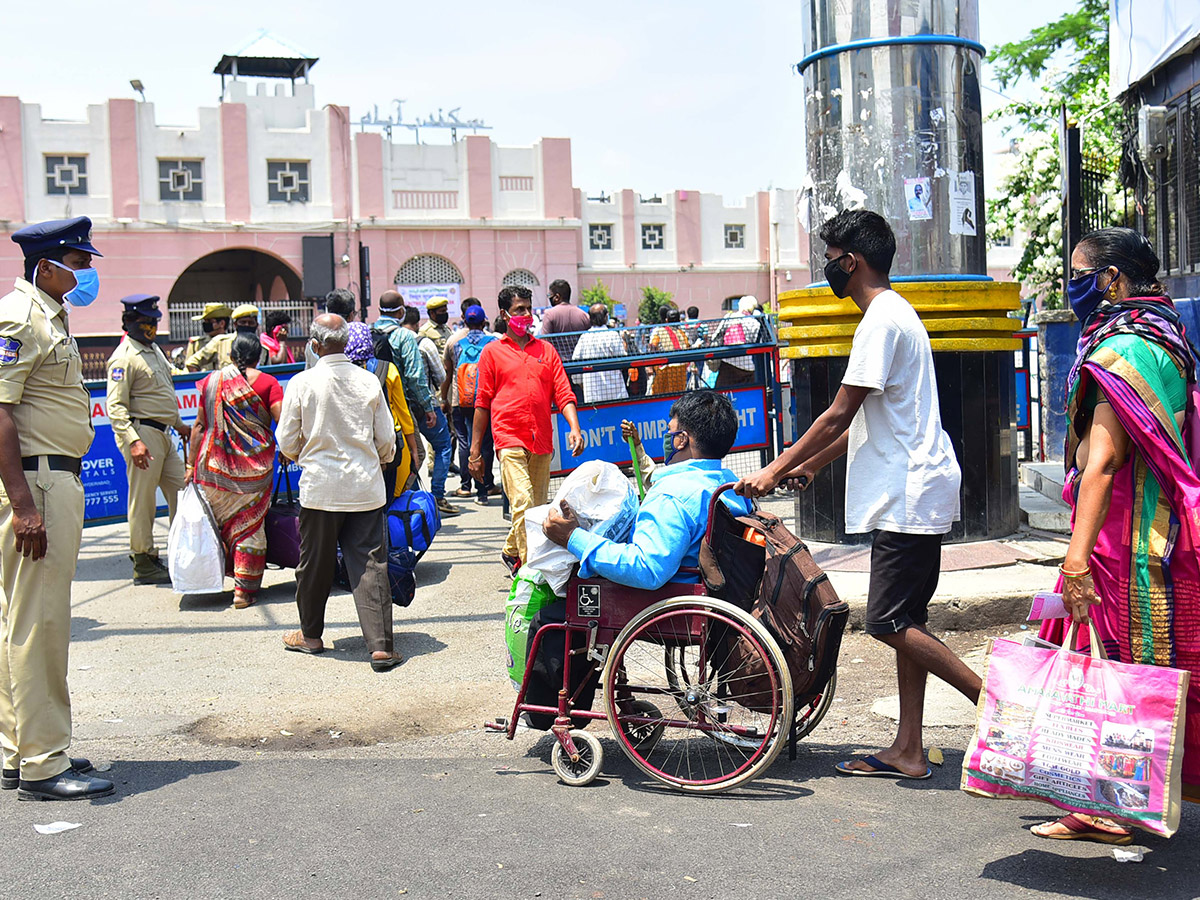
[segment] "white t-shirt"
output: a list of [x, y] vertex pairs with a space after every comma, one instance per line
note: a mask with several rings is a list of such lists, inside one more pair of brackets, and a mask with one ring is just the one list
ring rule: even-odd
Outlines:
[[931, 345], [926, 331], [913, 307], [895, 291], [887, 290], [873, 299], [855, 332], [844, 384], [871, 389], [850, 425], [846, 485], [846, 533], [864, 533], [876, 530], [914, 534], [944, 534], [959, 517], [960, 468], [948, 435], [942, 429]]

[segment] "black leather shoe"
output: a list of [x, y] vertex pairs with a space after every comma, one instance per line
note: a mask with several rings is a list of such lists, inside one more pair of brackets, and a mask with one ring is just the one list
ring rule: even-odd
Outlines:
[[113, 793], [115, 789], [114, 782], [68, 770], [52, 778], [34, 781], [21, 780], [18, 789], [18, 801], [56, 801], [87, 800], [107, 796]]
[[[0, 790], [16, 790], [19, 786], [19, 769], [10, 769], [4, 768], [0, 777]], [[87, 758], [70, 758], [71, 767], [76, 773], [84, 774], [93, 771], [93, 764]]]

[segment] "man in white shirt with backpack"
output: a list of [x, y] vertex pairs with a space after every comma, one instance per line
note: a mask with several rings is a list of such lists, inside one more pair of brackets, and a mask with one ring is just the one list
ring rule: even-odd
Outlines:
[[846, 533], [873, 533], [870, 584], [864, 630], [896, 651], [900, 701], [899, 731], [891, 746], [877, 753], [838, 764], [839, 774], [921, 780], [930, 776], [921, 739], [926, 676], [931, 671], [976, 703], [981, 686], [980, 678], [927, 630], [928, 606], [939, 580], [942, 539], [959, 517], [960, 470], [950, 439], [942, 428], [930, 338], [912, 306], [891, 287], [888, 275], [896, 248], [893, 230], [879, 214], [865, 210], [845, 210], [826, 222], [818, 235], [827, 243], [825, 275], [836, 297], [850, 297], [864, 314], [855, 332], [845, 377], [832, 405], [813, 423], [803, 437], [768, 466], [739, 481], [737, 492], [749, 497], [765, 496], [786, 478], [806, 487], [819, 470], [842, 455], [848, 454], [846, 481]]

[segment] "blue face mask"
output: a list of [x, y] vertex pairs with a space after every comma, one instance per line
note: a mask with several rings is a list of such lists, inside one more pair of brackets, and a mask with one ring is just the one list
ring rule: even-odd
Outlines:
[[[1092, 316], [1104, 300], [1106, 288], [1102, 290], [1099, 286], [1099, 280], [1101, 276], [1107, 274], [1107, 269], [1091, 274], [1087, 274], [1075, 279], [1068, 280], [1066, 287], [1066, 294], [1072, 310], [1082, 326]], [[1108, 288], [1112, 284], [1111, 279]]]
[[664, 465], [669, 465], [676, 454], [684, 448], [676, 448], [674, 445], [674, 438], [679, 435], [685, 434], [685, 431], [669, 432], [663, 437], [663, 443]]
[[75, 270], [53, 260], [46, 260], [52, 264], [71, 273], [75, 278], [77, 286], [63, 295], [63, 300], [69, 303], [73, 307], [86, 307], [98, 298], [99, 284], [98, 272], [92, 267]]

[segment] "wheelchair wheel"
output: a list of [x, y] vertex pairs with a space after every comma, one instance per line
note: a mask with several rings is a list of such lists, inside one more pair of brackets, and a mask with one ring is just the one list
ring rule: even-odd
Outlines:
[[603, 749], [598, 739], [592, 735], [581, 730], [571, 730], [570, 736], [579, 754], [579, 760], [573, 763], [560, 742], [555, 741], [551, 757], [552, 767], [562, 782], [570, 786], [583, 786], [592, 782], [599, 773], [603, 764]]
[[[618, 703], [620, 714], [618, 721], [623, 732], [638, 752], [642, 754], [651, 753], [664, 732], [661, 710], [651, 701], [640, 699], [634, 699]], [[648, 719], [653, 721], [636, 721], [641, 719]]]
[[837, 679], [836, 672], [834, 672], [822, 693], [806, 705], [796, 710], [795, 721], [795, 736], [797, 740], [804, 738], [814, 730], [828, 711], [835, 695]]
[[[725, 791], [754, 778], [771, 764], [785, 741], [793, 716], [791, 680], [780, 649], [765, 628], [745, 612], [723, 601], [705, 597], [679, 597], [655, 604], [633, 618], [617, 637], [610, 650], [604, 675], [606, 712], [616, 740], [633, 762], [650, 776], [680, 790], [701, 793]], [[653, 743], [637, 740], [634, 725], [656, 728], [660, 736]], [[635, 701], [644, 701], [646, 714], [630, 712]]]

